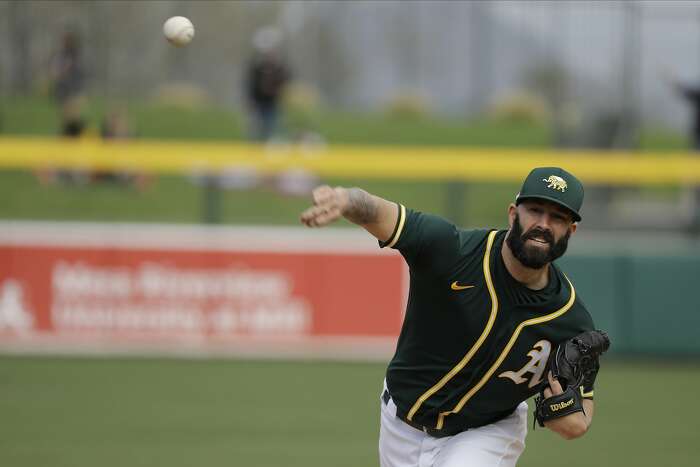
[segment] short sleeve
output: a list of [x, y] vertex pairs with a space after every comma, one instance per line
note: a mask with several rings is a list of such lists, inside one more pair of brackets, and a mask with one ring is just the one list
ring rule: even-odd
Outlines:
[[381, 248], [387, 247], [397, 249], [404, 257], [409, 266], [413, 268], [444, 269], [449, 267], [455, 260], [458, 255], [460, 247], [460, 238], [459, 231], [455, 225], [445, 219], [438, 216], [423, 213], [406, 208], [402, 205], [398, 204], [399, 213], [396, 225], [390, 238], [384, 242], [378, 242]]

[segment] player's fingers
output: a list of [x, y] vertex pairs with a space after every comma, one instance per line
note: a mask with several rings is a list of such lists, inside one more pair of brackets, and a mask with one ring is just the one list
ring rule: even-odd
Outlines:
[[304, 210], [300, 215], [300, 219], [303, 221], [307, 220], [311, 217], [311, 213], [313, 209], [313, 207], [312, 207]]
[[547, 377], [548, 377], [549, 385], [552, 390], [552, 393], [555, 395], [562, 394], [563, 392], [561, 385], [557, 379], [553, 378], [551, 371], [549, 371]]
[[326, 225], [338, 219], [340, 216], [339, 210], [335, 209], [331, 209], [327, 210], [323, 210], [315, 217], [314, 222], [319, 226]]
[[314, 220], [320, 213], [319, 208], [314, 206], [309, 208], [302, 212], [300, 216], [301, 222], [308, 226], [313, 226]]
[[312, 211], [310, 211], [302, 215], [302, 221], [306, 226], [310, 227], [314, 227], [318, 225], [317, 220], [318, 222], [318, 214]]
[[302, 214], [300, 217], [300, 222], [306, 226], [309, 227], [311, 227], [311, 219], [309, 216]]
[[334, 208], [335, 206], [332, 200], [331, 200], [327, 198], [322, 198], [316, 202], [315, 201], [314, 206], [325, 211], [327, 211]]
[[321, 206], [314, 206], [303, 212], [300, 217], [301, 222], [310, 227], [323, 226], [335, 220], [340, 217], [340, 213], [338, 209], [331, 209]]
[[543, 392], [545, 398], [548, 398], [552, 396], [552, 392], [550, 388], [546, 386]]

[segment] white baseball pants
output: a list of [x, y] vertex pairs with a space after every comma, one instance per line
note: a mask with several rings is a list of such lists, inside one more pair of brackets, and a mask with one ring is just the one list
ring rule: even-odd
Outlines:
[[495, 423], [466, 431], [450, 437], [436, 438], [408, 425], [396, 416], [396, 406], [391, 398], [385, 404], [380, 397], [381, 411], [381, 419], [379, 443], [380, 467], [514, 467], [525, 446], [525, 439], [527, 432], [527, 417], [528, 407], [526, 402], [522, 402], [511, 415]]

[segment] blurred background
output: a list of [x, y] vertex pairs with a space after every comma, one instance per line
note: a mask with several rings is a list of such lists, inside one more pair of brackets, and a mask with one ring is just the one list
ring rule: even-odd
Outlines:
[[[465, 227], [506, 228], [506, 209], [532, 166], [559, 165], [579, 175], [587, 188], [582, 223], [562, 263], [599, 326], [609, 332], [614, 343], [600, 373], [595, 426], [584, 439], [567, 443], [540, 429], [531, 434], [521, 465], [637, 465], [696, 465], [699, 453], [692, 388], [700, 381], [700, 299], [695, 291], [700, 265], [700, 4], [688, 1], [60, 1], [0, 0], [0, 412], [0, 464], [16, 466], [162, 465], [337, 466], [376, 465], [377, 409], [382, 376], [401, 324], [407, 274], [398, 254], [378, 251], [372, 239], [346, 222], [320, 232], [300, 229], [298, 219], [317, 183], [357, 186], [412, 208], [442, 215]], [[177, 15], [189, 17], [197, 30], [192, 44], [177, 48], [163, 38], [163, 21]], [[353, 283], [362, 294], [348, 294], [341, 283]]]

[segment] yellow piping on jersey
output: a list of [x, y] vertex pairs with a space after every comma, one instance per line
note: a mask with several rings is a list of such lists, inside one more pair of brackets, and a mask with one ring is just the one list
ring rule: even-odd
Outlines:
[[497, 231], [493, 231], [489, 234], [483, 261], [483, 271], [492, 303], [490, 315], [485, 327], [478, 339], [459, 363], [436, 384], [423, 394], [419, 398], [414, 404], [407, 415], [409, 422], [415, 414], [426, 400], [442, 388], [451, 379], [464, 368], [481, 346], [490, 332], [497, 315], [498, 307], [498, 299], [492, 282], [490, 270], [490, 255], [492, 247]]
[[402, 205], [400, 205], [400, 208], [397, 231], [387, 246], [389, 248], [393, 247], [397, 242], [402, 232], [404, 225], [406, 217], [405, 207]]
[[516, 341], [521, 331], [527, 326], [538, 324], [555, 319], [568, 311], [574, 304], [576, 295], [574, 287], [567, 277], [564, 275], [570, 287], [571, 293], [569, 300], [562, 308], [550, 314], [540, 317], [527, 320], [519, 324], [513, 333], [510, 339], [496, 361], [478, 383], [467, 392], [452, 410], [440, 413], [436, 427], [436, 429], [442, 429], [445, 417], [451, 414], [455, 414], [462, 410], [467, 401], [477, 393], [489, 379], [503, 361]]

